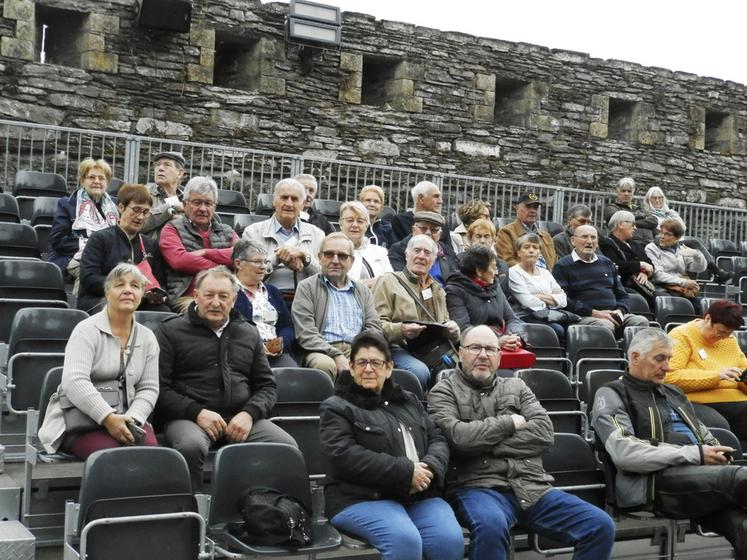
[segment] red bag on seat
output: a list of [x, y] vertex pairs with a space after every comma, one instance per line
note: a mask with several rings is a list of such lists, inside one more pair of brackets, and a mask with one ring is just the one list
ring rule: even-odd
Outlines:
[[536, 362], [536, 355], [532, 352], [523, 348], [518, 348], [512, 351], [500, 350], [500, 357], [499, 368], [504, 369], [520, 369], [533, 367]]

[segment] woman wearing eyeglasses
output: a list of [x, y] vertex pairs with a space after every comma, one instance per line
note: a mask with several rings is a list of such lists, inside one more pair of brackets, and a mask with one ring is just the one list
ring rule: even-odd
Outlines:
[[105, 303], [104, 285], [107, 274], [119, 263], [130, 263], [136, 265], [148, 280], [139, 310], [170, 311], [165, 304], [166, 294], [164, 289], [166, 278], [163, 262], [156, 241], [140, 233], [152, 207], [152, 198], [147, 188], [141, 184], [123, 184], [119, 191], [117, 209], [119, 213], [119, 219], [117, 224], [92, 234], [87, 243], [80, 259], [80, 288], [77, 303], [78, 308], [92, 314], [102, 309]]
[[69, 195], [59, 199], [49, 237], [50, 249], [48, 260], [74, 278], [78, 278], [80, 254], [89, 236], [94, 232], [116, 224], [118, 217], [117, 207], [106, 191], [112, 176], [112, 169], [104, 159], [85, 158], [80, 164], [78, 170], [79, 188]]
[[382, 560], [455, 560], [463, 558], [464, 550], [462, 532], [452, 510], [441, 496], [450, 454], [445, 439], [424, 410], [417, 397], [393, 383], [390, 377], [394, 366], [387, 341], [377, 333], [363, 332], [352, 341], [350, 362], [351, 369], [338, 375], [334, 396], [322, 402], [320, 409], [320, 440], [327, 467], [326, 472], [325, 499], [326, 514], [335, 527], [365, 540], [380, 552]]
[[253, 241], [242, 239], [233, 246], [232, 260], [240, 288], [233, 307], [246, 319], [253, 322], [257, 328], [264, 344], [265, 350], [271, 367], [295, 367], [299, 365], [290, 353], [295, 339], [294, 329], [289, 310], [277, 288], [270, 284], [266, 284], [262, 281], [269, 271], [270, 263], [266, 249]]
[[355, 259], [348, 273], [348, 277], [354, 281], [361, 281], [369, 287], [373, 285], [375, 278], [386, 272], [390, 272], [393, 270], [389, 260], [387, 250], [383, 247], [374, 244], [365, 236], [370, 224], [368, 212], [363, 204], [357, 201], [343, 203], [340, 209], [340, 224], [341, 232], [353, 242]]

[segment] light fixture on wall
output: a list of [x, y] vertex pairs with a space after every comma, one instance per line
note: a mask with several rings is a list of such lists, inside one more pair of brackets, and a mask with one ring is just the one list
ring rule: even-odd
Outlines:
[[339, 49], [341, 41], [341, 13], [339, 7], [322, 4], [305, 0], [290, 0], [289, 13], [286, 23], [286, 39], [288, 43], [299, 45], [299, 55], [304, 73], [309, 73], [313, 69], [315, 56], [320, 53], [322, 49]]

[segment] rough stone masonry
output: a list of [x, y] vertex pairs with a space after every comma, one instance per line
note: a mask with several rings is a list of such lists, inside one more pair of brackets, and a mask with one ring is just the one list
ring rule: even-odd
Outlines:
[[[745, 207], [747, 89], [741, 84], [615, 60], [596, 59], [584, 54], [447, 32], [344, 12], [341, 49], [312, 52], [309, 58], [284, 39], [285, 3], [262, 4], [257, 0], [195, 0], [190, 33], [170, 33], [137, 27], [134, 0], [3, 0], [0, 27], [0, 118], [198, 141], [473, 175], [521, 180], [607, 191], [619, 176], [633, 175], [641, 187], [662, 186], [671, 199]], [[41, 23], [48, 23], [47, 64], [39, 64]]]

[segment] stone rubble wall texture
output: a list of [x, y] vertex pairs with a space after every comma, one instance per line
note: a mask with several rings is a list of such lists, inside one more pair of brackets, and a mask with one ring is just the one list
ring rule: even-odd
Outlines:
[[[262, 4], [257, 0], [194, 0], [191, 33], [166, 33], [137, 27], [133, 0], [38, 0], [36, 4], [80, 12], [82, 24], [76, 44], [82, 59], [78, 68], [38, 63], [34, 0], [3, 0], [0, 21], [0, 118], [164, 137], [439, 171], [608, 191], [619, 177], [631, 174], [643, 189], [656, 185], [663, 187], [671, 199], [745, 206], [747, 89], [741, 84], [615, 60], [599, 60], [585, 54], [442, 31], [344, 12], [341, 49], [312, 53], [313, 68], [305, 75], [298, 47], [284, 42], [285, 3]], [[216, 55], [227, 38], [235, 45], [248, 45], [234, 72], [243, 67], [247, 75], [232, 82], [244, 89], [214, 86]], [[363, 105], [366, 66], [388, 62], [387, 83], [377, 89], [383, 106]], [[706, 112], [725, 114], [718, 131], [706, 131]], [[623, 106], [631, 107], [622, 124], [608, 115]], [[706, 137], [717, 143], [719, 151], [706, 149]]]

